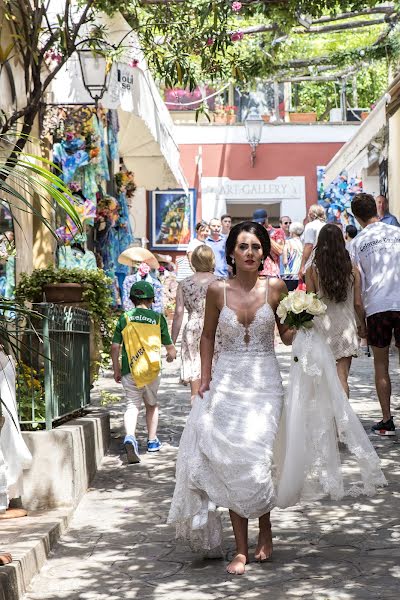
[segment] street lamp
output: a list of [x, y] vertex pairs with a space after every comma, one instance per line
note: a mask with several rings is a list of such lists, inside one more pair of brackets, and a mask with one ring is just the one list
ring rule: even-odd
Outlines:
[[82, 49], [77, 51], [83, 79], [83, 84], [85, 88], [94, 101], [97, 109], [98, 101], [102, 98], [108, 86], [110, 73], [105, 56], [102, 54], [93, 50], [87, 49]]
[[256, 149], [260, 142], [262, 133], [262, 129], [264, 122], [260, 115], [254, 106], [249, 112], [247, 117], [244, 122], [246, 129], [246, 136], [251, 148], [251, 166], [255, 167]]

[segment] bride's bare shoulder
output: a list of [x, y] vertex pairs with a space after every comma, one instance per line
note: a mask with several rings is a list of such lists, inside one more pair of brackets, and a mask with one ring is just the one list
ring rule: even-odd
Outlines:
[[272, 306], [275, 307], [278, 305], [283, 296], [285, 296], [288, 292], [286, 285], [282, 279], [276, 278], [269, 278], [269, 301]]
[[270, 278], [269, 281], [269, 286], [272, 291], [277, 294], [287, 293], [287, 288], [285, 283], [282, 279], [278, 278]]

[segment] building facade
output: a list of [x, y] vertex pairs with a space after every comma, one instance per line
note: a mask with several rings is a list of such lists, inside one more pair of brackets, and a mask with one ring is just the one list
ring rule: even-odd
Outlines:
[[357, 131], [358, 124], [312, 124], [302, 125], [284, 123], [264, 125], [260, 142], [257, 148], [255, 164], [251, 166], [249, 146], [244, 125], [230, 126], [184, 125], [176, 126], [176, 138], [180, 148], [183, 171], [190, 187], [198, 189], [197, 218], [207, 220], [225, 213], [231, 214], [234, 220], [242, 220], [250, 217], [255, 209], [265, 207], [273, 224], [277, 223], [281, 215], [289, 215], [293, 219], [301, 221], [305, 219], [308, 207], [317, 201], [317, 167], [326, 165], [338, 151]]

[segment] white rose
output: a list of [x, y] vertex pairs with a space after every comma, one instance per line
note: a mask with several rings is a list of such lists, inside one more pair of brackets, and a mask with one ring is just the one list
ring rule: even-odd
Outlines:
[[292, 311], [293, 302], [297, 292], [293, 291], [290, 291], [287, 296], [284, 298], [285, 304], [284, 304], [288, 311], [288, 312]]
[[281, 301], [281, 302], [278, 306], [276, 313], [279, 318], [280, 318], [280, 322], [283, 324], [286, 319], [288, 311], [283, 303], [283, 301]]
[[299, 314], [305, 310], [309, 303], [306, 292], [302, 291], [296, 291], [292, 299], [292, 305], [291, 309], [293, 313], [298, 314]]
[[326, 312], [327, 306], [320, 300], [316, 297], [314, 298], [313, 298], [311, 302], [307, 308], [307, 312], [315, 316], [319, 316], [324, 314]]
[[287, 294], [281, 301], [279, 305], [281, 305], [287, 310], [289, 310], [291, 305], [290, 298]]

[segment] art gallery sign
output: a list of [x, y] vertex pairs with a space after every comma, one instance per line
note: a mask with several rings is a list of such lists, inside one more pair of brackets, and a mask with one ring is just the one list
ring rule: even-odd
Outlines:
[[221, 215], [227, 212], [227, 204], [280, 204], [280, 214], [290, 214], [293, 220], [303, 221], [306, 215], [305, 177], [279, 177], [274, 180], [232, 180], [226, 177], [201, 177], [202, 216], [206, 221], [217, 215]]

